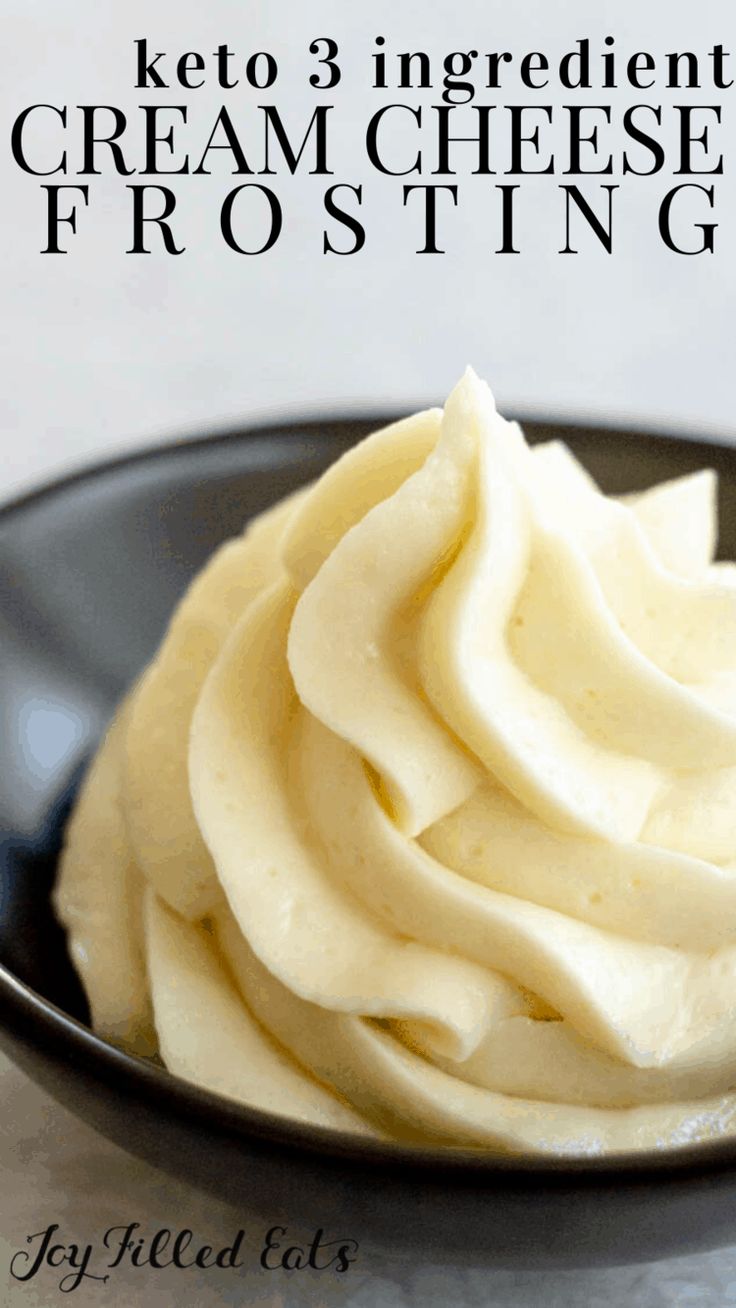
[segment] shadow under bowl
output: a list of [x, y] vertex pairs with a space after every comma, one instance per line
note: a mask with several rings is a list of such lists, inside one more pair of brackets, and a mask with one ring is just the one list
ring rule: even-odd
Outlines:
[[[171, 444], [97, 467], [45, 487], [0, 511], [0, 647], [3, 651], [0, 747], [0, 1040], [13, 1059], [56, 1098], [122, 1147], [241, 1206], [253, 1200], [283, 1224], [336, 1226], [363, 1244], [424, 1258], [525, 1267], [576, 1266], [644, 1261], [736, 1242], [736, 1140], [604, 1158], [514, 1157], [454, 1148], [408, 1148], [303, 1126], [209, 1093], [112, 1047], [87, 1029], [88, 1010], [49, 904], [63, 827], [79, 776], [119, 698], [154, 652], [178, 596], [213, 549], [259, 511], [318, 474], [342, 452], [385, 420], [371, 419], [282, 424]], [[721, 555], [736, 558], [736, 452], [728, 447], [638, 432], [527, 422], [529, 440], [565, 439], [607, 492], [621, 493], [710, 465], [720, 473]]]

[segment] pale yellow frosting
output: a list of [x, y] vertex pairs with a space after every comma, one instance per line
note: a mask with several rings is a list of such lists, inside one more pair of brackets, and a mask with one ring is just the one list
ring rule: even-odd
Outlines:
[[707, 470], [620, 500], [605, 497], [563, 444], [528, 447], [520, 428], [499, 416], [488, 388], [469, 370], [444, 405], [378, 431], [334, 464], [317, 483], [270, 510], [215, 555], [179, 605], [160, 651], [127, 700], [90, 771], [68, 833], [55, 900], [100, 1033], [145, 1054], [154, 1042], [170, 1070], [241, 1101], [344, 1130], [505, 1150], [592, 1153], [673, 1145], [736, 1132], [736, 580], [732, 566], [715, 564], [715, 477]]

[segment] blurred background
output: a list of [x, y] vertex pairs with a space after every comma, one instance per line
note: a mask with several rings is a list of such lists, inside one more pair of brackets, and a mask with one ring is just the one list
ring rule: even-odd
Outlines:
[[[3, 357], [0, 396], [0, 497], [72, 465], [147, 441], [276, 414], [410, 406], [444, 396], [468, 361], [488, 379], [504, 409], [545, 415], [572, 414], [728, 435], [736, 428], [732, 390], [732, 317], [736, 276], [736, 166], [727, 151], [734, 125], [733, 91], [685, 90], [549, 92], [479, 92], [477, 100], [610, 103], [619, 109], [641, 100], [664, 105], [663, 139], [671, 137], [670, 104], [724, 102], [723, 125], [716, 135], [727, 155], [725, 176], [716, 180], [716, 254], [683, 258], [666, 249], [657, 234], [657, 204], [676, 177], [628, 178], [616, 196], [617, 220], [613, 258], [580, 226], [580, 254], [560, 256], [564, 235], [559, 176], [525, 180], [518, 202], [519, 256], [498, 256], [498, 210], [490, 195], [497, 178], [470, 177], [472, 146], [458, 178], [462, 202], [441, 219], [445, 255], [418, 255], [419, 214], [401, 206], [401, 178], [382, 179], [365, 162], [362, 131], [372, 111], [393, 99], [431, 105], [437, 92], [372, 92], [370, 55], [379, 34], [390, 51], [425, 49], [436, 61], [453, 49], [565, 52], [586, 35], [595, 51], [613, 34], [617, 52], [708, 50], [734, 33], [730, 0], [649, 0], [531, 0], [423, 4], [415, 0], [372, 0], [371, 5], [332, 0], [129, 0], [124, 6], [109, 0], [2, 0], [5, 66], [0, 93], [6, 140], [17, 112], [36, 101], [70, 106], [70, 163], [77, 168], [79, 132], [72, 105], [112, 103], [132, 115], [127, 139], [136, 163], [141, 155], [137, 103], [189, 104], [186, 144], [197, 155], [223, 102], [238, 120], [247, 146], [259, 156], [262, 128], [252, 106], [275, 101], [296, 137], [319, 100], [306, 83], [314, 64], [306, 49], [314, 37], [331, 36], [340, 44], [341, 85], [322, 98], [334, 103], [333, 177], [267, 177], [284, 204], [284, 229], [277, 245], [262, 257], [242, 257], [225, 247], [219, 232], [219, 205], [232, 184], [229, 157], [210, 156], [211, 177], [160, 178], [178, 193], [177, 236], [188, 248], [179, 258], [165, 255], [155, 234], [150, 255], [130, 256], [130, 181], [103, 164], [66, 256], [40, 255], [44, 241], [44, 181], [79, 182], [79, 177], [33, 178], [21, 172], [6, 149], [3, 159], [2, 321]], [[136, 92], [133, 40], [145, 36], [152, 50], [209, 52], [225, 41], [239, 58], [266, 49], [278, 59], [280, 77], [272, 91], [220, 90], [209, 63], [204, 88]], [[322, 255], [321, 193], [331, 181], [364, 185], [365, 248], [352, 258]], [[50, 159], [56, 120], [39, 115], [30, 139], [37, 158]], [[624, 139], [613, 129], [606, 136], [618, 155]]]

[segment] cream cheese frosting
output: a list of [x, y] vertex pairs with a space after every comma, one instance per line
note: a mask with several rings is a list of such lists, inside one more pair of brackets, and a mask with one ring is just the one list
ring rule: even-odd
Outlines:
[[671, 1146], [736, 1132], [736, 574], [715, 562], [715, 476], [707, 470], [622, 499], [604, 496], [564, 444], [528, 446], [520, 428], [499, 416], [489, 389], [469, 369], [441, 409], [419, 413], [373, 434], [331, 466], [320, 480], [265, 513], [217, 552], [181, 601], [157, 656], [127, 698], [90, 769], [68, 831], [55, 898], [99, 1033], [141, 1054], [157, 1049], [171, 1071], [250, 1105], [363, 1134], [519, 1152], [592, 1153]]

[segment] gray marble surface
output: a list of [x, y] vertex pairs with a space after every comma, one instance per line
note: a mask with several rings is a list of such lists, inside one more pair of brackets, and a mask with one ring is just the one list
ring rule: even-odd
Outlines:
[[[0, 1057], [0, 1096], [2, 1104], [0, 1235], [0, 1301], [9, 1308], [44, 1308], [70, 1302], [99, 1304], [102, 1308], [178, 1308], [182, 1305], [261, 1305], [265, 1308], [475, 1308], [661, 1308], [723, 1308], [736, 1303], [736, 1247], [701, 1256], [630, 1267], [559, 1272], [490, 1271], [469, 1266], [423, 1265], [388, 1259], [362, 1244], [356, 1262], [345, 1274], [263, 1272], [257, 1264], [261, 1237], [280, 1215], [226, 1206], [138, 1161], [99, 1136], [33, 1085], [17, 1070]], [[135, 1220], [150, 1234], [160, 1227], [190, 1228], [197, 1238], [217, 1246], [231, 1242], [239, 1228], [246, 1230], [244, 1268], [236, 1270], [181, 1271], [120, 1268], [111, 1272], [108, 1284], [86, 1283], [70, 1294], [58, 1290], [59, 1272], [46, 1267], [27, 1283], [15, 1282], [9, 1272], [12, 1257], [24, 1248], [26, 1236], [42, 1231], [52, 1222], [59, 1225], [58, 1240], [99, 1243], [106, 1228]], [[15, 1262], [16, 1269], [22, 1274], [28, 1264]], [[94, 1254], [88, 1268], [95, 1271]]]
[[[180, 207], [187, 252], [179, 258], [127, 256], [129, 210], [123, 178], [94, 178], [91, 202], [67, 257], [42, 256], [42, 195], [38, 181], [20, 173], [5, 150], [0, 160], [4, 229], [0, 252], [0, 499], [78, 464], [151, 440], [276, 413], [413, 404], [445, 393], [468, 361], [491, 381], [503, 407], [542, 413], [570, 412], [704, 433], [734, 433], [732, 322], [736, 290], [734, 167], [717, 181], [719, 231], [715, 256], [690, 259], [669, 254], [657, 239], [655, 202], [665, 183], [640, 179], [624, 191], [614, 259], [589, 242], [576, 258], [557, 257], [555, 182], [530, 181], [521, 257], [495, 258], [482, 182], [448, 225], [446, 256], [417, 257], [415, 236], [392, 183], [368, 176], [355, 144], [374, 103], [368, 90], [367, 56], [379, 31], [398, 49], [567, 49], [584, 33], [599, 43], [612, 31], [622, 49], [705, 49], [733, 33], [731, 0], [649, 0], [526, 0], [516, 5], [485, 0], [427, 5], [419, 0], [379, 0], [350, 6], [339, 0], [128, 0], [125, 5], [89, 0], [3, 0], [1, 19], [6, 60], [0, 91], [2, 133], [27, 103], [114, 103], [134, 114], [132, 41], [146, 33], [154, 49], [211, 50], [223, 40], [239, 51], [273, 50], [282, 70], [278, 102], [295, 123], [305, 111], [303, 60], [310, 39], [328, 33], [340, 41], [344, 70], [335, 143], [335, 180], [365, 183], [366, 249], [353, 259], [324, 259], [318, 218], [319, 180], [300, 174], [282, 186], [288, 212], [280, 246], [262, 259], [239, 258], [216, 241], [218, 202], [232, 183], [226, 173], [182, 181]], [[368, 1248], [343, 1280], [245, 1272], [225, 1278], [127, 1272], [76, 1292], [72, 1301], [114, 1306], [201, 1304], [474, 1306], [713, 1305], [736, 1304], [736, 1249], [644, 1267], [537, 1275], [445, 1267], [390, 1265]], [[10, 1260], [28, 1235], [57, 1220], [68, 1239], [83, 1240], [133, 1215], [149, 1227], [187, 1225], [216, 1241], [255, 1218], [230, 1211], [140, 1164], [97, 1136], [0, 1059], [0, 1300], [11, 1308], [68, 1302], [49, 1273], [24, 1286], [10, 1277]], [[209, 85], [196, 95], [196, 116], [205, 134], [223, 94]], [[724, 96], [723, 141], [733, 139], [733, 99]]]

